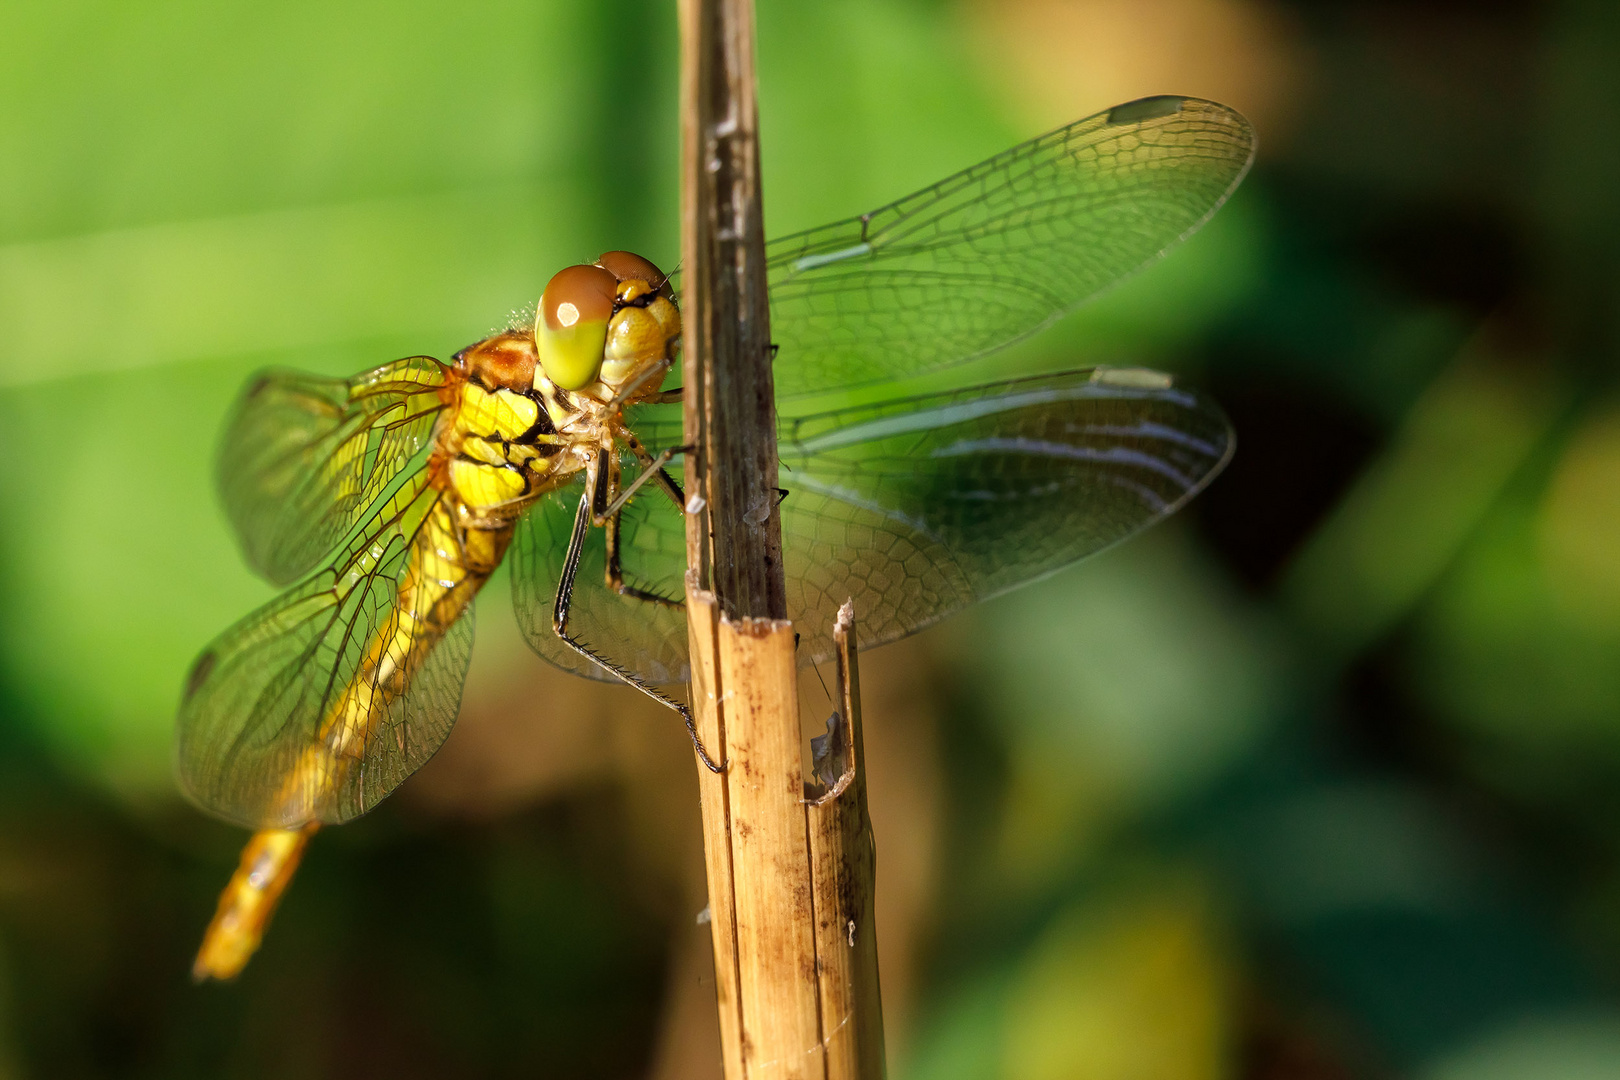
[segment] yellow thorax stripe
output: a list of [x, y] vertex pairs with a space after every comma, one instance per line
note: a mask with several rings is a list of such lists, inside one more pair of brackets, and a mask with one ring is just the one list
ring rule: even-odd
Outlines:
[[464, 388], [457, 423], [464, 431], [474, 434], [495, 436], [504, 439], [517, 438], [532, 428], [539, 417], [539, 407], [534, 400], [511, 390], [488, 391], [476, 383], [468, 382]]
[[504, 445], [501, 441], [477, 436], [469, 436], [462, 441], [461, 450], [464, 455], [486, 464], [498, 466], [507, 464], [509, 460]]

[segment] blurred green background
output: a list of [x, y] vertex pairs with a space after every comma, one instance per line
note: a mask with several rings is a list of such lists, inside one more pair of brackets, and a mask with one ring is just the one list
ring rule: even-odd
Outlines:
[[[1006, 371], [1112, 361], [1174, 369], [1224, 402], [1240, 434], [1237, 460], [1182, 518], [1108, 555], [863, 659], [891, 1071], [898, 1080], [1338, 1080], [1593, 1080], [1620, 1075], [1620, 7], [1597, 0], [865, 0], [758, 3], [767, 231], [777, 234], [873, 207], [1046, 128], [1146, 93], [1198, 94], [1238, 106], [1260, 130], [1260, 163], [1226, 211], [1174, 256], [995, 365]], [[516, 638], [503, 579], [486, 591], [461, 725], [439, 757], [373, 816], [319, 836], [259, 956], [235, 985], [191, 987], [189, 957], [245, 837], [182, 804], [169, 774], [171, 723], [182, 676], [202, 643], [270, 593], [242, 566], [210, 491], [212, 440], [243, 377], [269, 363], [344, 374], [411, 352], [446, 356], [530, 305], [554, 269], [619, 246], [672, 265], [678, 245], [673, 3], [241, 3], [81, 1], [0, 9], [0, 1077], [718, 1077], [693, 770], [683, 732], [632, 694], [553, 673]]]

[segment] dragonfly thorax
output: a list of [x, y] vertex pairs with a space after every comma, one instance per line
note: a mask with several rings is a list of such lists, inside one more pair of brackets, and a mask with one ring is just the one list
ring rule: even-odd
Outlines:
[[498, 333], [460, 351], [453, 357], [457, 372], [481, 383], [490, 390], [509, 390], [525, 394], [533, 388], [538, 359], [533, 335], [525, 330], [512, 329]]
[[452, 377], [447, 380], [440, 396], [450, 408], [437, 432], [437, 457], [460, 504], [478, 515], [503, 506], [514, 509], [535, 491], [537, 478], [548, 472], [557, 449], [554, 430], [540, 394], [534, 388], [538, 364], [532, 333], [514, 329], [496, 334], [456, 353]]

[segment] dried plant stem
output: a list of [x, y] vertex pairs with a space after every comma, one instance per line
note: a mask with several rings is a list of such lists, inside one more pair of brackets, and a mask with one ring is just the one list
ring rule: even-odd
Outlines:
[[841, 617], [842, 716], [848, 718], [844, 776], [822, 800], [807, 802], [800, 748], [795, 636], [786, 611], [777, 492], [776, 428], [760, 203], [751, 0], [681, 0], [684, 399], [687, 440], [688, 558], [687, 600], [694, 709], [704, 744], [724, 754], [728, 767], [718, 775], [699, 769], [724, 1066], [728, 1080], [770, 1077], [867, 1080], [883, 1076], [883, 1042], [871, 900], [874, 868], [861, 765], [852, 619]]
[[794, 634], [787, 621], [723, 618], [709, 593], [692, 588], [687, 595], [699, 732], [710, 747], [724, 747], [729, 767], [721, 776], [701, 772], [705, 848], [724, 1064], [728, 1079], [770, 1076], [865, 1080], [884, 1076], [884, 1043], [873, 910], [875, 855], [867, 809], [853, 615], [847, 604], [838, 621], [840, 719], [846, 718], [842, 774], [829, 792], [807, 792], [801, 771], [796, 699]]

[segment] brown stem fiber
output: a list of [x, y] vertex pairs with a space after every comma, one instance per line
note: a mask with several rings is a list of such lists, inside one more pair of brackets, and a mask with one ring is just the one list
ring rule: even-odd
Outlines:
[[776, 427], [760, 193], [751, 0], [681, 0], [684, 387], [688, 557], [687, 600], [694, 709], [703, 743], [727, 762], [720, 774], [699, 769], [723, 1059], [727, 1080], [762, 1080], [766, 1077], [874, 1080], [885, 1072], [872, 904], [875, 864], [866, 808], [852, 614], [841, 612], [839, 638], [841, 778], [812, 803], [801, 762], [795, 635], [786, 610], [777, 483]]

